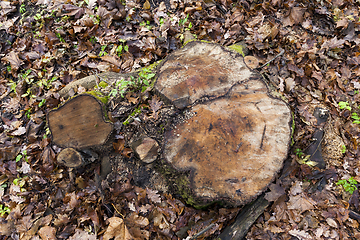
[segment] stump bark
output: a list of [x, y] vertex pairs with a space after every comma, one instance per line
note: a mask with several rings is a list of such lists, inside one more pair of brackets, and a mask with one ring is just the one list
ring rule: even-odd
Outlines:
[[238, 206], [249, 202], [264, 191], [282, 167], [288, 152], [291, 133], [291, 112], [286, 103], [279, 99], [270, 96], [267, 88], [260, 75], [247, 67], [244, 63], [242, 56], [215, 44], [196, 42], [191, 42], [184, 48], [168, 56], [158, 69], [158, 77], [154, 87], [159, 94], [180, 109], [186, 108], [174, 122], [171, 129], [165, 131], [163, 147], [163, 156], [165, 160], [175, 171], [177, 175], [181, 176], [182, 181], [175, 182], [185, 198], [195, 205], [202, 206], [215, 201], [221, 201], [233, 206]]

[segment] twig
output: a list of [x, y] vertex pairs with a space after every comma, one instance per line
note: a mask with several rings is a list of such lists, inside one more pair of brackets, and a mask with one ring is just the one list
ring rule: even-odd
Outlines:
[[270, 63], [283, 54], [284, 54], [285, 50], [283, 48], [279, 54], [278, 54], [273, 58], [261, 66], [256, 69], [261, 69]]
[[204, 229], [199, 232], [190, 238], [190, 240], [196, 239], [197, 238], [207, 231], [209, 230], [214, 226], [216, 225], [213, 223], [211, 224]]

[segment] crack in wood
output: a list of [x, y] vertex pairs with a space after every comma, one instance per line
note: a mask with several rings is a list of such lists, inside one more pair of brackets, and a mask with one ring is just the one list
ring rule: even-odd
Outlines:
[[260, 150], [261, 148], [263, 151], [263, 147], [262, 149], [263, 145], [263, 144], [265, 136], [266, 128], [266, 123], [264, 126], [261, 142], [260, 146]]

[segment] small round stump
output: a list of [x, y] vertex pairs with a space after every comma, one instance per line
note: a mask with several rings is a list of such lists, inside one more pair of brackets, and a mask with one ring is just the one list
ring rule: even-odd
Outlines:
[[57, 161], [58, 163], [70, 168], [76, 168], [81, 166], [84, 162], [82, 155], [79, 152], [72, 148], [65, 148], [59, 153], [57, 157]]
[[192, 42], [182, 49], [169, 56], [159, 68], [158, 77], [155, 87], [160, 94], [181, 109], [187, 107], [183, 114], [183, 118], [174, 121], [173, 127], [165, 132], [163, 148], [163, 157], [179, 175], [182, 180], [185, 175], [187, 181], [175, 181], [179, 189], [191, 196], [183, 196], [200, 207], [215, 201], [222, 201], [232, 206], [239, 206], [249, 202], [264, 191], [282, 167], [288, 153], [291, 135], [291, 112], [286, 103], [269, 95], [268, 90], [260, 75], [248, 68], [244, 63], [242, 56], [215, 44], [196, 42]]
[[50, 130], [52, 134], [52, 139], [54, 143], [62, 147], [69, 147], [77, 149], [84, 149], [89, 147], [102, 145], [106, 142], [112, 131], [112, 124], [104, 120], [102, 104], [93, 96], [88, 94], [81, 94], [71, 99], [58, 108], [49, 112], [48, 117], [48, 122]]

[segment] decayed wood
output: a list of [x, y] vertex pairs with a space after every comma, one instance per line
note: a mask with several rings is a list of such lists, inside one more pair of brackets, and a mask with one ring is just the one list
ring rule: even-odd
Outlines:
[[259, 196], [256, 200], [246, 205], [241, 211], [236, 218], [235, 222], [230, 225], [224, 229], [217, 239], [226, 240], [239, 240], [244, 238], [248, 231], [248, 230], [257, 219], [264, 211], [268, 207], [270, 203], [265, 199], [263, 195]]
[[188, 179], [191, 198], [201, 205], [220, 200], [234, 206], [246, 204], [264, 191], [282, 167], [288, 152], [291, 132], [291, 115], [290, 110], [286, 103], [269, 95], [266, 86], [259, 75], [251, 70], [245, 65], [241, 56], [228, 51], [217, 45], [205, 43], [191, 42], [183, 49], [169, 56], [161, 66], [155, 86], [160, 94], [179, 108], [189, 107], [179, 119], [174, 121], [174, 127], [165, 132], [163, 148], [164, 159], [180, 174], [189, 172]]
[[60, 96], [66, 98], [70, 97], [71, 92], [75, 93], [76, 92], [78, 87], [81, 86], [88, 90], [92, 89], [98, 84], [102, 81], [106, 82], [107, 84], [114, 85], [118, 80], [130, 78], [128, 77], [133, 76], [137, 76], [138, 74], [137, 72], [127, 73], [105, 72], [95, 75], [91, 75], [80, 79], [69, 83], [64, 88], [59, 91]]
[[88, 147], [101, 145], [105, 143], [112, 131], [112, 123], [104, 121], [102, 104], [94, 97], [87, 94], [82, 94], [73, 98], [57, 109], [50, 111], [48, 115], [48, 122], [50, 130], [52, 134], [52, 139], [54, 143], [62, 147], [69, 147], [77, 149], [83, 149]]
[[65, 148], [58, 154], [57, 158], [57, 162], [67, 167], [74, 168], [80, 167], [84, 162], [84, 160], [82, 156], [79, 152], [72, 148]]

